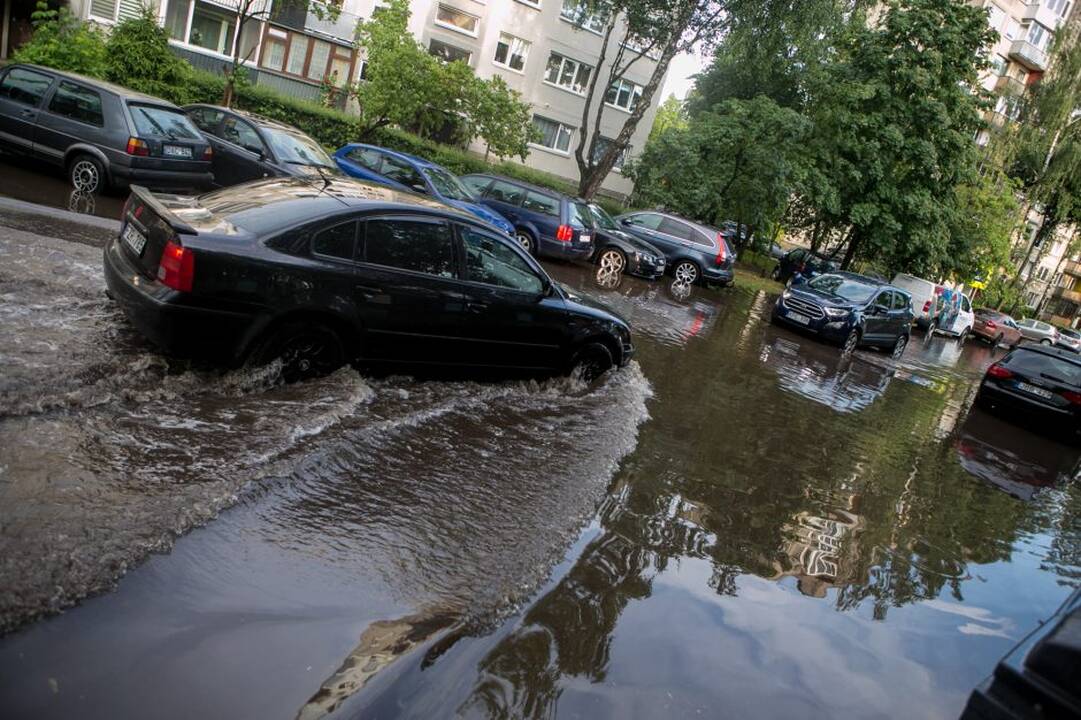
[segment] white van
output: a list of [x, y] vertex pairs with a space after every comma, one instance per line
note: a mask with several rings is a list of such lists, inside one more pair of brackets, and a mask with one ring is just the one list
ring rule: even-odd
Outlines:
[[[938, 316], [940, 298], [945, 287], [934, 282], [906, 274], [897, 274], [892, 281], [893, 285], [907, 291], [912, 296], [912, 308], [917, 326], [927, 332], [933, 318]], [[962, 293], [959, 310], [950, 327], [937, 327], [933, 330], [964, 339], [971, 331], [974, 324], [974, 316], [970, 299]]]

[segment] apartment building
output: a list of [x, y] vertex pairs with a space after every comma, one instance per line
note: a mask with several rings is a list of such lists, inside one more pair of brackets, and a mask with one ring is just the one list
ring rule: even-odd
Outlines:
[[[533, 108], [533, 122], [541, 134], [523, 163], [576, 183], [579, 175], [574, 153], [580, 135], [586, 88], [593, 73], [600, 72], [604, 81], [623, 34], [613, 33], [604, 69], [598, 67], [605, 18], [588, 12], [582, 0], [412, 0], [409, 30], [428, 51], [444, 60], [467, 62], [482, 79], [500, 75]], [[340, 17], [332, 21], [320, 19], [305, 0], [264, 0], [252, 10], [258, 20], [246, 23], [238, 38], [235, 0], [157, 0], [158, 19], [167, 30], [174, 49], [197, 68], [219, 73], [238, 46], [253, 82], [300, 98], [319, 100], [324, 82], [341, 86], [364, 77], [364, 50], [353, 45], [357, 21], [370, 17], [380, 3], [376, 0], [342, 0]], [[637, 60], [624, 79], [605, 93], [600, 146], [617, 136], [656, 65], [649, 56]], [[69, 7], [78, 17], [108, 26], [139, 13], [141, 0], [69, 0]], [[658, 93], [640, 122], [630, 144], [604, 183], [601, 192], [618, 197], [629, 195], [633, 184], [620, 173], [624, 161], [645, 145], [660, 98]], [[4, 9], [1, 57], [29, 36], [29, 9], [13, 20], [12, 3], [32, 5], [32, 0], [0, 0]], [[484, 145], [478, 142], [470, 149], [484, 154]]]

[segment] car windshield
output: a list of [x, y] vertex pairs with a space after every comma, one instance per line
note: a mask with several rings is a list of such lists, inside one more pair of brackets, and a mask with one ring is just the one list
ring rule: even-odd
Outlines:
[[428, 167], [423, 169], [424, 174], [439, 193], [441, 195], [449, 199], [468, 202], [476, 202], [476, 196], [453, 175], [440, 168]]
[[1060, 334], [1070, 338], [1075, 339], [1081, 338], [1081, 333], [1074, 330], [1062, 328], [1057, 328]]
[[323, 148], [315, 140], [296, 132], [290, 132], [275, 128], [263, 128], [265, 136], [268, 140], [275, 155], [280, 162], [291, 164], [335, 168], [334, 164]]
[[809, 287], [821, 292], [834, 295], [856, 303], [862, 303], [868, 301], [879, 288], [876, 286], [867, 284], [854, 279], [838, 275], [822, 275], [809, 282]]
[[594, 203], [588, 206], [596, 221], [597, 226], [603, 229], [613, 230], [618, 229], [618, 225], [602, 207]]
[[166, 108], [144, 105], [132, 105], [130, 107], [137, 132], [144, 137], [161, 137], [173, 140], [199, 140], [202, 136], [185, 114]]
[[572, 227], [581, 228], [594, 228], [594, 217], [587, 204], [574, 201], [568, 202], [569, 210], [569, 223]]

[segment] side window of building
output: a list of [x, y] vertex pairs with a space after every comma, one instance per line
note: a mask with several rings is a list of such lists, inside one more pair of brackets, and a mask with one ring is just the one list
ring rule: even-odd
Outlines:
[[694, 230], [684, 223], [673, 220], [665, 216], [660, 223], [659, 231], [665, 234], [684, 240], [690, 240]]
[[357, 226], [356, 221], [348, 221], [320, 231], [315, 234], [312, 239], [312, 250], [313, 254], [347, 260], [353, 260]]
[[49, 112], [84, 123], [101, 127], [104, 123], [101, 95], [97, 92], [65, 80], [61, 80], [49, 104]]
[[365, 231], [365, 261], [372, 264], [422, 273], [452, 279], [455, 275], [454, 244], [452, 234], [448, 225], [442, 222], [393, 218], [389, 219], [376, 219], [367, 221]]
[[520, 205], [525, 197], [525, 190], [518, 186], [502, 181], [495, 181], [492, 185], [487, 194], [487, 198], [497, 201], [513, 205]]
[[382, 173], [384, 176], [418, 192], [427, 192], [427, 186], [417, 170], [408, 164], [395, 158], [388, 156], [383, 157]]
[[528, 264], [510, 247], [504, 242], [471, 228], [462, 228], [462, 235], [466, 265], [466, 279], [472, 281], [530, 293], [540, 293], [543, 288], [543, 282]]
[[17, 103], [33, 106], [38, 106], [52, 82], [52, 77], [22, 68], [13, 68], [0, 82], [0, 97], [5, 97]]
[[523, 209], [551, 216], [558, 217], [559, 215], [560, 204], [558, 199], [534, 191], [530, 191], [525, 194], [524, 200], [521, 205]]

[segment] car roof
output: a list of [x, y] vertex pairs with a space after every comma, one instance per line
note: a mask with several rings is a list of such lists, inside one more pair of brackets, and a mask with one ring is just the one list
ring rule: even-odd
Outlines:
[[471, 173], [462, 177], [483, 177], [506, 182], [555, 198], [562, 198], [588, 204], [588, 202], [579, 198], [575, 198], [567, 194], [556, 190], [506, 176], [488, 173]]
[[439, 169], [449, 173], [443, 166], [421, 157], [404, 152], [380, 146], [362, 143], [351, 143], [345, 147], [354, 148], [364, 148], [378, 151], [421, 167]]
[[75, 73], [29, 63], [18, 63], [7, 66], [10, 68], [23, 67], [65, 78], [102, 90], [109, 92], [122, 98], [128, 100], [167, 107], [171, 109], [180, 109], [179, 107], [167, 100], [135, 91], [113, 83]]
[[243, 110], [205, 103], [195, 103], [183, 106], [184, 110], [197, 107], [203, 107], [234, 114], [262, 127], [278, 129], [288, 132], [301, 134], [307, 136], [303, 131], [296, 127], [261, 115]]

